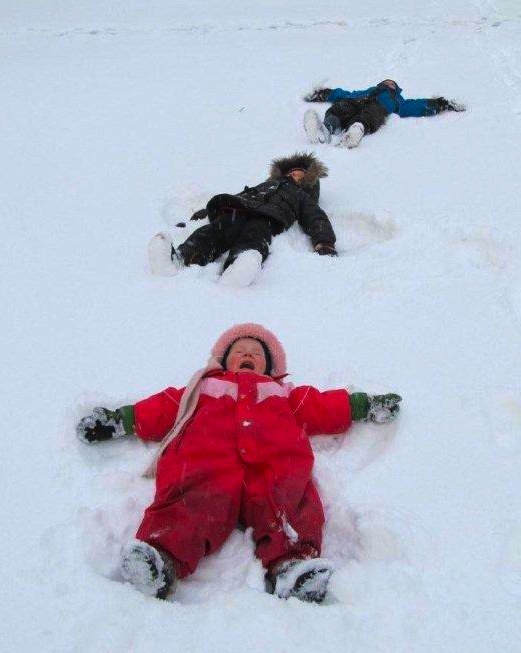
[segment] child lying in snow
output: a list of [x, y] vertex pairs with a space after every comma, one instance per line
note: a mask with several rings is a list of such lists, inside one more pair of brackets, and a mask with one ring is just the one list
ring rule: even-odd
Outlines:
[[397, 418], [401, 397], [395, 394], [372, 396], [362, 393], [349, 394], [344, 389], [321, 392], [310, 386], [293, 387], [282, 380], [286, 375], [286, 359], [282, 345], [270, 331], [257, 324], [240, 324], [224, 332], [214, 346], [207, 366], [195, 373], [185, 389], [169, 388], [138, 403], [112, 411], [99, 407], [77, 425], [77, 435], [83, 442], [90, 443], [117, 438], [134, 433], [144, 440], [163, 441], [154, 461], [146, 473], [152, 477], [157, 471], [155, 499], [147, 509], [134, 541], [124, 549], [122, 567], [123, 577], [144, 593], [163, 599], [175, 589], [176, 581], [194, 572], [201, 558], [217, 550], [238, 524], [252, 528], [256, 554], [266, 569], [267, 590], [282, 598], [294, 596], [302, 600], [319, 602], [323, 600], [332, 569], [328, 561], [320, 558], [324, 512], [312, 478], [313, 455], [308, 436], [322, 433], [338, 434], [347, 430], [353, 420], [370, 420], [381, 424]]
[[364, 134], [374, 133], [382, 126], [390, 113], [395, 113], [401, 117], [422, 117], [435, 115], [444, 111], [465, 111], [465, 106], [458, 102], [441, 97], [428, 99], [404, 99], [401, 94], [402, 90], [394, 80], [387, 79], [376, 85], [363, 90], [350, 91], [339, 88], [334, 89], [324, 88], [316, 89], [303, 99], [308, 102], [333, 102], [327, 110], [322, 123], [316, 111], [309, 109], [304, 115], [304, 127], [311, 143], [330, 143], [334, 134], [338, 136], [337, 144], [351, 148], [358, 146]]
[[310, 238], [315, 252], [321, 255], [335, 256], [335, 233], [327, 215], [318, 205], [320, 186], [319, 179], [327, 176], [327, 169], [313, 154], [297, 153], [291, 156], [274, 160], [271, 165], [269, 179], [253, 187], [246, 186], [243, 191], [235, 195], [221, 194], [212, 197], [205, 208], [194, 213], [190, 220], [209, 218], [209, 222], [192, 233], [176, 250], [168, 233], [160, 232], [151, 239], [148, 248], [149, 263], [152, 273], [162, 276], [174, 276], [180, 267], [195, 264], [203, 266], [218, 259], [223, 253], [228, 252], [223, 268], [221, 280], [226, 285], [245, 287], [253, 283], [261, 270], [261, 266], [268, 256], [272, 237], [289, 229], [296, 221]]

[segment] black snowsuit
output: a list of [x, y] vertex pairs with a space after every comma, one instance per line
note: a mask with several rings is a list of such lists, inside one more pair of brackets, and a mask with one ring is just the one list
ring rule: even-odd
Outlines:
[[325, 114], [324, 120], [324, 124], [329, 131], [334, 134], [348, 130], [354, 123], [359, 122], [364, 126], [365, 134], [371, 134], [377, 131], [385, 122], [388, 112], [384, 106], [378, 102], [375, 97], [367, 97], [369, 98], [351, 99], [346, 99], [337, 101], [328, 108]]
[[[238, 195], [224, 194], [216, 195], [208, 203], [206, 209], [195, 213], [192, 219], [208, 218], [211, 223], [198, 229], [183, 243], [178, 247], [178, 252], [187, 266], [193, 263], [204, 265], [215, 260], [225, 252], [230, 251], [223, 268], [230, 265], [241, 252], [252, 249], [260, 252], [264, 262], [267, 258], [272, 237], [283, 232], [297, 221], [310, 238], [313, 245], [322, 244], [334, 245], [336, 238], [331, 224], [326, 214], [317, 204], [319, 192], [319, 177], [327, 175], [327, 169], [312, 155], [299, 155], [274, 161], [269, 179], [254, 187], [247, 187]], [[305, 169], [304, 179], [298, 184], [285, 174], [296, 167]]]

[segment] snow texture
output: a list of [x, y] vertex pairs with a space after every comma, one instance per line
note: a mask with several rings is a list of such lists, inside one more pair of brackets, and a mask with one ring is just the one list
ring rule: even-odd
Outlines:
[[[155, 653], [161, 650], [265, 653], [269, 651], [391, 653], [518, 653], [521, 634], [521, 232], [519, 225], [521, 110], [521, 14], [517, 0], [443, 0], [283, 2], [122, 1], [4, 0], [0, 7], [0, 77], [2, 81], [0, 290], [2, 431], [0, 526], [10, 554], [0, 569], [0, 651]], [[171, 385], [182, 386], [205, 361], [218, 335], [236, 322], [262, 322], [285, 343], [293, 383], [377, 393], [398, 392], [403, 398], [400, 419], [390, 424], [356, 423], [347, 436], [314, 438], [315, 476], [327, 513], [322, 556], [336, 565], [323, 605], [280, 600], [264, 591], [263, 570], [254, 555], [250, 532], [235, 531], [222, 548], [181, 581], [172, 601], [158, 601], [121, 582], [121, 550], [133, 536], [155, 487], [140, 475], [156, 447], [129, 437], [88, 447], [75, 438], [75, 424], [96, 406], [124, 406]], [[146, 245], [157, 231], [171, 231], [175, 246], [203, 223], [187, 219], [216, 192], [235, 193], [264, 179], [272, 158], [300, 150], [314, 150], [331, 171], [321, 185], [321, 203], [337, 230], [339, 258], [318, 257], [298, 225], [274, 239], [270, 256], [252, 287], [236, 289], [219, 284], [222, 261], [184, 269], [173, 279], [149, 274]], [[389, 77], [398, 80], [407, 97], [453, 96], [467, 103], [468, 111], [421, 119], [391, 118], [355, 150], [308, 143], [302, 124], [307, 105], [300, 98], [315, 85], [362, 88]]]

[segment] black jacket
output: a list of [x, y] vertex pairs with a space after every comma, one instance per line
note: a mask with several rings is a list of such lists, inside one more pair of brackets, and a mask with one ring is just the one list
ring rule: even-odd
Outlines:
[[[246, 186], [242, 192], [235, 195], [227, 194], [220, 194], [211, 198], [207, 205], [206, 210], [197, 212], [192, 218], [202, 218], [207, 216], [211, 222], [217, 219], [223, 209], [239, 209], [269, 221], [272, 225], [275, 234], [287, 229], [297, 221], [305, 233], [310, 236], [313, 245], [320, 243], [335, 244], [336, 238], [330, 220], [324, 211], [318, 206], [319, 178], [327, 175], [327, 169], [312, 155], [304, 154], [276, 160], [272, 164], [270, 178], [264, 182], [251, 188]], [[285, 174], [296, 167], [306, 170], [305, 178], [298, 184]]]

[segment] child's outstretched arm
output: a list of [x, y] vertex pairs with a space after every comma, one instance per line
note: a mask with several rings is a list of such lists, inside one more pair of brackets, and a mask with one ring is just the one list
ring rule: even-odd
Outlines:
[[341, 88], [332, 89], [328, 88], [317, 88], [303, 98], [306, 102], [336, 102], [343, 99], [350, 99], [364, 98], [370, 95], [370, 94], [375, 88], [374, 86], [366, 89], [349, 91]]
[[320, 255], [336, 256], [337, 254], [335, 246], [336, 238], [332, 225], [327, 215], [307, 193], [303, 192], [300, 203], [298, 219], [300, 225], [305, 233], [310, 237], [314, 250]]
[[333, 390], [322, 392], [310, 386], [301, 386], [294, 389], [289, 395], [289, 399], [296, 421], [305, 428], [308, 435], [327, 434], [339, 434], [346, 431], [353, 421], [372, 421], [376, 423], [385, 423], [395, 420], [398, 414], [401, 397], [396, 394], [377, 395], [373, 396], [363, 393], [354, 393], [350, 394], [345, 390]]
[[96, 407], [91, 414], [81, 419], [76, 428], [77, 437], [82, 441], [89, 444], [115, 439], [134, 434], [143, 440], [161, 441], [174, 424], [177, 416], [179, 405], [184, 388], [178, 389], [170, 387], [159, 393], [138, 402], [134, 405], [124, 406], [112, 411], [103, 407]]
[[424, 98], [403, 100], [399, 104], [397, 113], [401, 117], [425, 117], [434, 115], [446, 111], [454, 111], [459, 112], [467, 110], [465, 105], [454, 100], [448, 100], [442, 97], [428, 99]]

